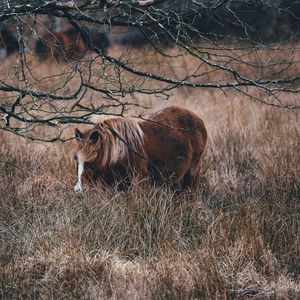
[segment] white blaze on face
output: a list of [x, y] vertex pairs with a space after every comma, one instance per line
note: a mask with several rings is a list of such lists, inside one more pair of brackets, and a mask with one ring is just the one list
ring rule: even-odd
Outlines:
[[83, 191], [81, 177], [83, 173], [84, 169], [84, 162], [81, 161], [79, 157], [78, 160], [78, 164], [77, 168], [78, 178], [77, 184], [75, 185], [74, 190], [77, 196], [81, 196], [83, 195]]

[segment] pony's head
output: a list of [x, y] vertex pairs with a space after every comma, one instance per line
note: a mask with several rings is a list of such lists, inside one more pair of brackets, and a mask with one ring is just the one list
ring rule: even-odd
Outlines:
[[76, 128], [75, 131], [75, 138], [77, 142], [77, 150], [74, 156], [76, 162], [77, 168], [77, 177], [78, 175], [77, 183], [74, 188], [74, 190], [77, 196], [83, 196], [83, 182], [90, 182], [94, 176], [92, 166], [96, 167], [98, 158], [100, 154], [100, 148], [101, 132], [95, 127], [94, 129], [83, 132]]
[[129, 118], [115, 118], [111, 119], [107, 119], [99, 123], [92, 129], [82, 133], [79, 129], [75, 129], [75, 137], [78, 146], [76, 151], [75, 158], [77, 165], [77, 171], [78, 181], [74, 188], [76, 194], [79, 196], [83, 195], [83, 183], [92, 183], [98, 181], [103, 183], [107, 183], [107, 177], [116, 165], [128, 161], [131, 149], [139, 151], [143, 142], [143, 133], [137, 121]]

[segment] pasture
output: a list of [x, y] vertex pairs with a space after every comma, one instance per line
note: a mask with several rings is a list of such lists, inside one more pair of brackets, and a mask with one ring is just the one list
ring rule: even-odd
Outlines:
[[[76, 169], [73, 157], [75, 146], [73, 140], [63, 143], [32, 142], [4, 131], [0, 132], [0, 293], [2, 298], [61, 299], [79, 298], [84, 299], [219, 299], [233, 298], [246, 299], [295, 299], [300, 297], [300, 112], [268, 106], [229, 90], [224, 93], [220, 90], [207, 88], [199, 89], [178, 88], [168, 101], [146, 94], [130, 98], [135, 104], [151, 107], [149, 112], [171, 105], [183, 106], [198, 114], [204, 120], [208, 133], [208, 141], [202, 160], [202, 165], [197, 191], [193, 194], [185, 194], [178, 201], [169, 187], [153, 186], [146, 180], [135, 182], [128, 192], [97, 187], [90, 188], [83, 199], [77, 199], [72, 188], [76, 182]], [[159, 60], [159, 71], [177, 76], [189, 71], [195, 65], [192, 57], [175, 58], [169, 65]], [[57, 72], [55, 65], [40, 64], [32, 58], [34, 74], [46, 79], [36, 85], [47, 87], [57, 83], [55, 77], [45, 77], [47, 72]], [[144, 107], [132, 106], [128, 115], [150, 114]], [[1, 65], [1, 77], [6, 76], [6, 70], [10, 67], [13, 75], [12, 61], [7, 61]], [[300, 104], [298, 94], [289, 94], [287, 101]], [[88, 101], [103, 101], [91, 93], [86, 95]], [[74, 127], [67, 127], [64, 134], [69, 137], [74, 135]], [[219, 75], [206, 71], [211, 80], [217, 80]], [[49, 128], [39, 128], [39, 133], [49, 135]], [[266, 95], [258, 95], [263, 100], [268, 100]]]

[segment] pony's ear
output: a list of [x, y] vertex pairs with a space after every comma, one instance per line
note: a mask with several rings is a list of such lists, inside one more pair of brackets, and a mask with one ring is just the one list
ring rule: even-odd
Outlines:
[[96, 130], [95, 130], [90, 134], [89, 139], [90, 140], [92, 144], [96, 144], [100, 136], [99, 132]]
[[77, 141], [82, 141], [83, 139], [83, 134], [77, 127], [75, 130], [75, 137]]

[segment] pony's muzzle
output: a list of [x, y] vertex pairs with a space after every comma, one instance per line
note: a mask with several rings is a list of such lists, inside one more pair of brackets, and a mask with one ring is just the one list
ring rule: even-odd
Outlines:
[[82, 187], [80, 184], [76, 184], [75, 188], [74, 186], [74, 191], [76, 195], [78, 198], [82, 198], [84, 195]]

